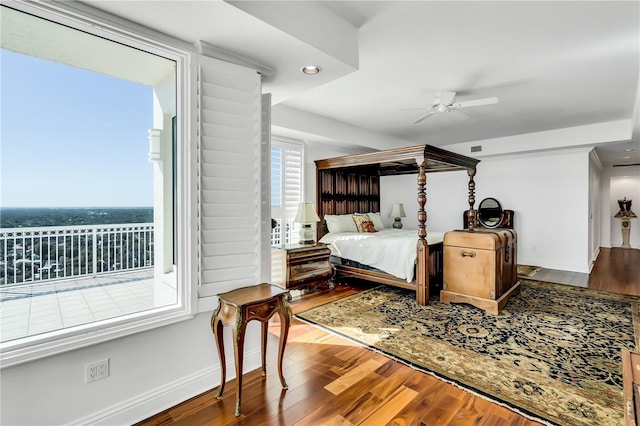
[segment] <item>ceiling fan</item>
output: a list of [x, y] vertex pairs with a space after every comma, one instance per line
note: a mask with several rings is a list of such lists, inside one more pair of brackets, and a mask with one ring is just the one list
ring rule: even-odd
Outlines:
[[[483, 98], [459, 102], [454, 102], [456, 92], [449, 92], [445, 91], [438, 94], [434, 99], [432, 106], [428, 108], [428, 112], [415, 120], [410, 124], [417, 124], [437, 113], [446, 112], [455, 112], [461, 114], [465, 120], [471, 116], [460, 109], [462, 108], [494, 104], [498, 103], [498, 97], [493, 97]], [[426, 109], [424, 108], [409, 108], [412, 109]]]

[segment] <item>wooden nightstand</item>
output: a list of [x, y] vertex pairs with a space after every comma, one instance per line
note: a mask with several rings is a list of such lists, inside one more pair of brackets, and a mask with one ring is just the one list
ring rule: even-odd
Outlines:
[[334, 272], [334, 267], [329, 263], [330, 252], [329, 248], [323, 244], [293, 244], [287, 245], [272, 247], [272, 283], [286, 289], [303, 286], [316, 286], [324, 284], [332, 279]]

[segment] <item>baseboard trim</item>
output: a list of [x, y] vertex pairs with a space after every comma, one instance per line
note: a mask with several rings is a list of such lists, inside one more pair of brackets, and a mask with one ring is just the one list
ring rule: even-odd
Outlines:
[[598, 248], [592, 253], [592, 258], [589, 265], [589, 271], [588, 273], [590, 274], [594, 267], [596, 263], [598, 257], [600, 253], [600, 247], [596, 247]]
[[591, 269], [591, 265], [586, 265], [582, 267], [579, 267], [575, 265], [552, 263], [535, 259], [526, 259], [518, 258], [518, 264], [537, 266], [547, 269], [558, 270], [563, 271], [589, 274]]
[[[92, 425], [129, 425], [141, 421], [211, 389], [220, 385], [220, 367], [217, 363], [212, 367], [205, 368], [141, 394], [135, 397], [96, 412], [70, 423], [71, 426]], [[244, 371], [250, 371], [261, 366], [260, 348], [256, 350], [246, 351], [244, 359]], [[231, 363], [227, 365], [227, 381], [235, 378], [235, 367], [231, 358]]]

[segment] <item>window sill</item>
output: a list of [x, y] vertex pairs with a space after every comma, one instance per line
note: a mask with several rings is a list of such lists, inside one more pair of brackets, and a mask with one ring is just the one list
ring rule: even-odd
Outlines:
[[178, 307], [175, 305], [142, 312], [76, 327], [64, 329], [40, 335], [31, 336], [0, 344], [0, 369], [6, 368], [47, 357], [116, 339], [133, 334], [143, 332], [193, 318], [195, 316], [183, 307]]

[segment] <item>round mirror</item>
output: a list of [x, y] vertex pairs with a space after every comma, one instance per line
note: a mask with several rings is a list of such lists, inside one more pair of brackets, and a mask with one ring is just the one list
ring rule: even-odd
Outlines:
[[493, 228], [498, 227], [502, 223], [503, 217], [503, 211], [500, 204], [496, 199], [492, 198], [486, 198], [479, 203], [478, 214], [478, 220], [480, 224], [487, 228]]

